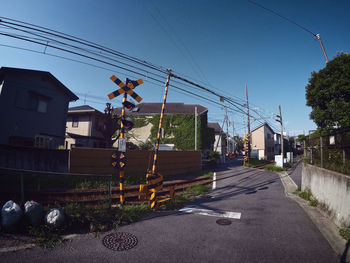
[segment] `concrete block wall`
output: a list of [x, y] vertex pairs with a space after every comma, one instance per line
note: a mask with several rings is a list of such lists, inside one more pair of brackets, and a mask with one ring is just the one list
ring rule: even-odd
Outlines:
[[345, 175], [315, 166], [307, 164], [302, 166], [302, 180], [301, 187], [302, 191], [310, 190], [313, 196], [319, 201], [321, 208], [325, 210], [330, 216], [333, 219], [334, 223], [340, 227], [350, 227], [350, 176]]

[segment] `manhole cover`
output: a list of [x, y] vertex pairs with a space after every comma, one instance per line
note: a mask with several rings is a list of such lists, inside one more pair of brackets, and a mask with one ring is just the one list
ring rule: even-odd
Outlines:
[[117, 233], [112, 233], [105, 236], [102, 241], [103, 245], [111, 250], [122, 251], [130, 249], [136, 246], [138, 242], [137, 237], [129, 233], [121, 232], [115, 232]]
[[233, 222], [231, 220], [227, 219], [220, 219], [216, 220], [216, 223], [220, 225], [229, 225]]

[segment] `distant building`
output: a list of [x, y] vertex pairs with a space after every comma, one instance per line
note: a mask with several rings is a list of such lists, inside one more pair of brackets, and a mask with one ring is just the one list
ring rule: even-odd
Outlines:
[[99, 131], [103, 125], [104, 121], [104, 114], [101, 112], [87, 105], [72, 107], [68, 109], [67, 119], [66, 126], [66, 130], [65, 149], [71, 149], [71, 147], [81, 147], [104, 148], [105, 146], [105, 140], [101, 132]]
[[270, 160], [274, 159], [274, 150], [275, 152], [274, 146], [275, 148], [274, 136], [275, 132], [273, 130], [267, 123], [263, 123], [263, 124], [259, 126], [251, 131], [251, 157], [254, 158], [254, 157], [260, 159]]
[[216, 150], [221, 155], [225, 155], [226, 153], [226, 140], [224, 140], [222, 139], [224, 135], [220, 126], [219, 123], [215, 122], [216, 123], [210, 123], [209, 121], [208, 126], [208, 127], [214, 129], [215, 133], [215, 140], [211, 150], [215, 151]]
[[0, 121], [1, 125], [0, 134], [0, 144], [26, 146], [32, 146], [46, 148], [57, 148], [64, 143], [67, 112], [69, 102], [80, 99], [58, 80], [49, 72], [34, 70], [16, 68], [2, 67], [0, 70]]

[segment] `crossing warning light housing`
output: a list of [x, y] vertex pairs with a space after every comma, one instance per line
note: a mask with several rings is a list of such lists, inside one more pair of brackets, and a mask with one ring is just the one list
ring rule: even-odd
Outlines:
[[122, 121], [123, 126], [124, 130], [125, 131], [129, 131], [133, 128], [134, 124], [133, 120], [131, 118], [127, 117], [128, 118], [124, 118]]

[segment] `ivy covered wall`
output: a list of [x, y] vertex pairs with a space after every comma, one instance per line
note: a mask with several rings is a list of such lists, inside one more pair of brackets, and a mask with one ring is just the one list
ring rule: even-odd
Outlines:
[[[176, 149], [183, 150], [194, 150], [195, 146], [195, 118], [194, 114], [165, 114], [163, 120], [163, 136], [160, 141], [161, 144], [175, 144]], [[207, 113], [198, 115], [197, 122], [197, 146], [198, 150], [203, 150], [210, 149], [214, 142], [215, 138], [215, 134], [214, 129], [207, 127]], [[159, 123], [160, 115], [155, 115], [153, 116], [131, 116], [134, 121], [134, 129], [145, 126], [149, 123], [152, 123], [151, 134], [149, 140], [155, 144], [157, 135]]]

